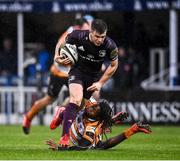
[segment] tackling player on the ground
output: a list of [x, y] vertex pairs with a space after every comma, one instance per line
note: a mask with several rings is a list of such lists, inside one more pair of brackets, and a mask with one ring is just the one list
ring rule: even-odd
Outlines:
[[[106, 37], [107, 31], [107, 25], [103, 20], [97, 19], [92, 22], [90, 31], [88, 30], [83, 31], [77, 30], [69, 34], [66, 38], [66, 43], [73, 44], [71, 45], [76, 45], [78, 53], [78, 62], [74, 65], [72, 67], [69, 73], [69, 78], [68, 76], [69, 83], [70, 103], [66, 106], [66, 110], [64, 114], [63, 130], [61, 138], [59, 142], [63, 147], [69, 145], [69, 134], [68, 132], [71, 125], [76, 116], [78, 110], [83, 98], [89, 99], [95, 91], [100, 91], [104, 83], [113, 75], [116, 70], [118, 66], [118, 52], [117, 47], [114, 41], [107, 36]], [[70, 63], [70, 59], [69, 61], [68, 58], [63, 59], [58, 53], [56, 53], [54, 59], [58, 63], [66, 65]], [[101, 67], [106, 58], [109, 60], [110, 64], [102, 75], [101, 71]]]
[[[69, 133], [70, 137], [70, 146], [64, 147], [58, 145], [52, 140], [47, 140], [47, 142], [46, 142], [50, 149], [55, 150], [76, 150], [97, 149], [108, 149], [113, 147], [125, 140], [129, 138], [131, 136], [139, 132], [143, 132], [147, 134], [151, 133], [151, 129], [149, 125], [139, 122], [131, 126], [131, 127], [120, 134], [111, 138], [107, 139], [103, 142], [102, 136], [106, 133], [107, 129], [110, 129], [112, 125], [121, 122], [128, 117], [128, 113], [124, 112], [120, 112], [118, 113], [114, 116], [112, 116], [112, 110], [107, 101], [103, 100], [98, 103], [96, 102], [87, 104], [84, 110], [79, 111], [76, 118], [71, 126]], [[58, 109], [62, 111], [61, 112], [59, 118], [60, 121], [55, 128], [60, 124], [61, 124], [64, 116], [65, 111], [66, 110], [62, 107]]]

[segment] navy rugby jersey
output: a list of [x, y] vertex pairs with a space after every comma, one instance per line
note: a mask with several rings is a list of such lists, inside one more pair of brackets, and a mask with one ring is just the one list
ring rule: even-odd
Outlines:
[[105, 59], [112, 61], [118, 58], [118, 55], [116, 51], [115, 50], [117, 47], [114, 41], [107, 36], [106, 37], [102, 45], [98, 46], [95, 46], [89, 39], [89, 30], [74, 30], [73, 32], [69, 34], [66, 38], [66, 43], [72, 44], [73, 45], [75, 44], [77, 48], [78, 54], [78, 61], [75, 65], [74, 67], [76, 67], [80, 69], [81, 71], [94, 74], [97, 73], [99, 73], [101, 70], [102, 63], [103, 63]]

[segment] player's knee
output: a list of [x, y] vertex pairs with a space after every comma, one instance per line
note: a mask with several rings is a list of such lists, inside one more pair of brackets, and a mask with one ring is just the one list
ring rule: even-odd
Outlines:
[[46, 102], [50, 104], [53, 102], [54, 102], [55, 98], [48, 96], [46, 98]]
[[70, 98], [70, 103], [73, 103], [79, 106], [81, 105], [81, 103], [82, 99], [80, 99]]
[[54, 100], [52, 97], [45, 97], [41, 99], [35, 101], [34, 104], [36, 106], [48, 105], [52, 103]]
[[33, 103], [33, 106], [39, 106], [40, 102], [41, 101], [37, 100]]
[[70, 97], [66, 97], [62, 104], [62, 106], [66, 106], [70, 101]]

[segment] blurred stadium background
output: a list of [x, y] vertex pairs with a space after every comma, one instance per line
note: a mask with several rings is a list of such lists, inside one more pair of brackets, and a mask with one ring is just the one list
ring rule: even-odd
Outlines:
[[[180, 79], [179, 66], [180, 56], [179, 52], [180, 44], [178, 40], [180, 36], [179, 28], [180, 12], [180, 0], [85, 0], [46, 0], [42, 1], [38, 0], [1, 0], [0, 3], [0, 98], [0, 124], [21, 124], [22, 120], [22, 115], [33, 102], [44, 95], [47, 89], [49, 68], [53, 61], [54, 51], [56, 43], [59, 37], [68, 27], [72, 25], [76, 16], [82, 16], [89, 14], [96, 18], [101, 18], [107, 22], [109, 29], [108, 35], [116, 42], [119, 48], [119, 67], [116, 73], [110, 81], [106, 84], [101, 93], [102, 97], [108, 99], [114, 107], [114, 113], [121, 111], [126, 111], [130, 113], [130, 121], [142, 120], [153, 124], [171, 124], [180, 125]], [[67, 88], [63, 88], [59, 95], [59, 99], [54, 104], [49, 106], [33, 120], [33, 124], [43, 124], [48, 125], [54, 111], [54, 106], [62, 102], [66, 93]]]

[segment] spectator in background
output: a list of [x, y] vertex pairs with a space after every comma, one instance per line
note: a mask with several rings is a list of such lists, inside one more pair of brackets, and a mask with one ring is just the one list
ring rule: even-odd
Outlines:
[[114, 78], [115, 84], [115, 89], [126, 89], [131, 87], [132, 85], [132, 63], [129, 58], [128, 54], [124, 47], [120, 47], [118, 48], [119, 60], [118, 58], [119, 62], [119, 65], [117, 70], [113, 78]]
[[47, 84], [46, 82], [48, 75], [51, 63], [52, 63], [51, 61], [51, 57], [50, 53], [46, 50], [45, 44], [41, 43], [38, 43], [37, 50], [37, 65], [39, 66], [36, 66], [36, 69], [38, 73], [39, 71], [42, 77], [42, 80], [45, 85], [45, 83]]
[[50, 58], [51, 58], [50, 54], [46, 49], [44, 44], [42, 43], [38, 43], [37, 50], [37, 58], [39, 65], [40, 63], [41, 68], [41, 72], [43, 73], [47, 73], [49, 71], [50, 63]]
[[149, 58], [149, 48], [151, 43], [151, 39], [148, 33], [144, 24], [140, 22], [139, 22], [136, 27], [135, 30], [136, 28], [135, 36], [134, 47], [137, 52], [138, 55], [139, 53], [139, 58], [140, 56], [143, 60], [143, 62], [142, 67], [143, 65], [142, 74], [145, 79], [146, 78], [148, 77], [148, 73], [149, 61], [148, 62]]
[[147, 51], [149, 50], [149, 46], [151, 41], [150, 36], [149, 36], [147, 31], [146, 28], [143, 23], [139, 22], [136, 27], [135, 30], [136, 28], [135, 37], [135, 43], [134, 41], [135, 47], [138, 51], [144, 53], [142, 54], [147, 54], [143, 56], [148, 56], [148, 52]]
[[37, 83], [36, 78], [36, 69], [37, 59], [36, 59], [34, 51], [28, 51], [27, 53], [26, 51], [24, 62], [23, 64], [25, 76], [24, 79], [24, 84], [27, 85], [33, 85]]
[[17, 56], [17, 52], [13, 45], [13, 43], [12, 39], [8, 37], [3, 40], [3, 48], [0, 52], [0, 74], [1, 80], [5, 80], [1, 82], [4, 85], [13, 85], [17, 83], [18, 82], [14, 82], [17, 81], [17, 60], [18, 62]]
[[[47, 83], [47, 79], [49, 72], [51, 61], [51, 55], [46, 49], [45, 45], [42, 43], [36, 43], [36, 48], [32, 51], [27, 52], [25, 55], [24, 67], [26, 75], [25, 76], [25, 84], [28, 85], [37, 85], [38, 81], [42, 81], [41, 84], [46, 85]], [[41, 80], [36, 79], [38, 74], [41, 78]]]
[[132, 68], [132, 72], [131, 79], [133, 88], [141, 87], [140, 86], [140, 84], [143, 79], [142, 73], [143, 68], [140, 68], [143, 63], [143, 60], [141, 56], [137, 53], [136, 52], [134, 48], [130, 47], [127, 50], [127, 51], [129, 58], [129, 63], [131, 64]]
[[165, 26], [164, 24], [160, 23], [157, 25], [157, 27], [152, 39], [152, 43], [154, 47], [167, 47], [168, 45], [168, 37], [166, 33], [168, 32], [168, 31]]

